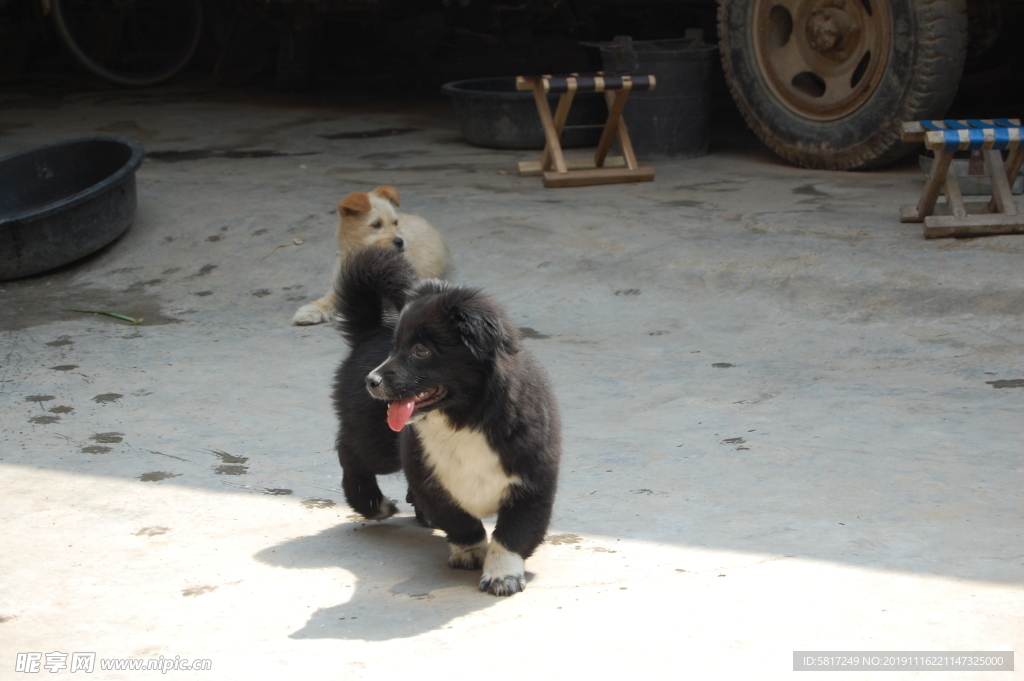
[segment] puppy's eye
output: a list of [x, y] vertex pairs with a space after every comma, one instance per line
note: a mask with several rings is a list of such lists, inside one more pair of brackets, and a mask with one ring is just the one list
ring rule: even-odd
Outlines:
[[374, 221], [371, 225], [373, 229], [380, 229], [384, 226], [382, 221], [378, 219], [378, 220]]
[[414, 357], [422, 359], [431, 356], [431, 352], [428, 348], [421, 344], [415, 344], [412, 349], [411, 352]]
[[393, 226], [397, 226], [398, 225], [398, 221], [397, 219], [393, 221]]

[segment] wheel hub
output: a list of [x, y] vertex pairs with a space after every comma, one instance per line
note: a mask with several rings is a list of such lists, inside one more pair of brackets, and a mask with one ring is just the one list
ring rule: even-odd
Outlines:
[[890, 17], [886, 0], [754, 0], [752, 20], [755, 53], [761, 74], [778, 100], [794, 113], [812, 120], [835, 120], [851, 114], [866, 103], [877, 87], [885, 70], [891, 43]]
[[838, 62], [845, 61], [860, 35], [861, 28], [843, 9], [843, 0], [836, 0], [833, 7], [814, 9], [807, 21], [805, 27], [805, 37], [808, 45], [812, 50], [825, 57]]

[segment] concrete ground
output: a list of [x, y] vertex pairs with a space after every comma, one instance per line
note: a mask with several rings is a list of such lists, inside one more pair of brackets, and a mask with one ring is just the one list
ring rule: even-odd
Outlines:
[[[135, 679], [139, 672], [101, 672], [99, 659], [211, 659], [212, 671], [168, 674], [224, 679], [539, 678], [790, 678], [795, 651], [1024, 651], [1024, 419], [1023, 236], [925, 241], [918, 226], [898, 222], [899, 205], [916, 201], [923, 179], [913, 162], [873, 174], [814, 171], [787, 166], [765, 151], [727, 106], [716, 119], [709, 156], [657, 163], [654, 183], [551, 190], [509, 171], [537, 154], [473, 148], [462, 142], [448, 102], [432, 99], [283, 96], [185, 83], [149, 92], [23, 86], [0, 91], [0, 156], [59, 139], [111, 133], [140, 139], [150, 156], [138, 173], [139, 212], [127, 235], [94, 257], [54, 273], [0, 284], [0, 678], [16, 678], [17, 653], [97, 653], [95, 678]], [[294, 309], [326, 290], [334, 256], [334, 206], [343, 195], [382, 184], [398, 186], [405, 210], [427, 217], [449, 241], [458, 282], [482, 286], [505, 303], [551, 376], [563, 410], [565, 451], [559, 493], [547, 541], [527, 563], [529, 588], [510, 599], [478, 593], [478, 574], [447, 569], [444, 539], [416, 525], [409, 511], [382, 523], [362, 522], [344, 503], [333, 442], [336, 426], [329, 399], [332, 370], [347, 351], [335, 328], [290, 326]], [[903, 672], [898, 678], [1024, 678], [1017, 672]], [[144, 318], [140, 327], [61, 308], [101, 309]], [[388, 495], [404, 500], [404, 481], [399, 474], [382, 481]]]

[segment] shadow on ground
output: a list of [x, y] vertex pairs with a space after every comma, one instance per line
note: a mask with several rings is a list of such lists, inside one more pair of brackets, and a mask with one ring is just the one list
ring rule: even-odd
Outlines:
[[254, 557], [262, 563], [278, 567], [304, 569], [341, 568], [352, 576], [341, 578], [355, 589], [349, 601], [314, 611], [305, 626], [289, 636], [294, 639], [349, 639], [375, 641], [414, 637], [428, 631], [445, 628], [452, 620], [499, 603], [501, 599], [480, 593], [476, 587], [481, 571], [453, 570], [447, 567], [448, 546], [443, 537], [418, 525], [412, 517], [391, 519], [386, 523], [343, 523], [311, 536], [298, 537], [258, 552]]

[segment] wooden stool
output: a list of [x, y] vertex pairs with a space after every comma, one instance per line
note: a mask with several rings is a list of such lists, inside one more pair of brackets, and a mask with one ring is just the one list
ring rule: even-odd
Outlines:
[[[638, 165], [625, 123], [620, 116], [631, 90], [653, 90], [656, 84], [654, 75], [633, 75], [611, 76], [598, 73], [590, 76], [574, 74], [563, 76], [516, 77], [517, 90], [532, 90], [546, 138], [546, 145], [540, 162], [522, 162], [518, 164], [519, 176], [532, 176], [543, 175], [545, 187], [565, 187], [647, 181], [653, 180], [654, 169]], [[605, 92], [609, 115], [593, 158], [565, 161], [560, 139], [575, 92]], [[613, 138], [617, 136], [623, 157], [607, 157]], [[547, 98], [548, 93], [561, 95], [553, 118]]]
[[[1011, 188], [1024, 160], [1020, 119], [970, 119], [909, 122], [903, 124], [902, 139], [906, 142], [923, 142], [935, 155], [930, 174], [918, 204], [901, 206], [900, 216], [901, 222], [924, 222], [924, 237], [955, 237], [1018, 233], [1024, 233], [1024, 219], [1014, 201]], [[952, 163], [955, 151], [981, 149], [992, 185], [991, 200], [965, 202]], [[937, 204], [939, 193], [944, 190], [946, 204]], [[1001, 153], [1005, 149], [1010, 153], [1005, 164]], [[944, 213], [937, 213], [935, 208], [945, 208]]]

